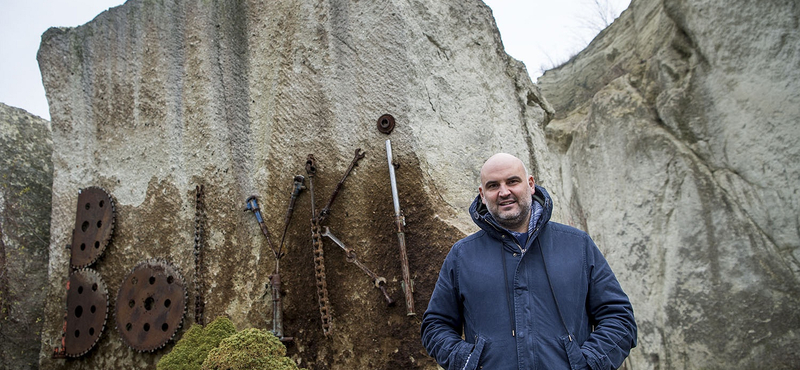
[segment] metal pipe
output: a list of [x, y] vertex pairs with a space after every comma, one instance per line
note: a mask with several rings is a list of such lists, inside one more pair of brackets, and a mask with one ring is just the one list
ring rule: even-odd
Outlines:
[[389, 171], [391, 184], [391, 188], [395, 215], [400, 215], [400, 210], [399, 199], [396, 182], [396, 178], [395, 171], [394, 167], [392, 163], [392, 149], [390, 140], [386, 139], [386, 146], [387, 158], [389, 166]]
[[416, 315], [414, 307], [413, 290], [413, 281], [410, 276], [404, 233], [405, 219], [400, 208], [399, 199], [394, 168], [392, 161], [391, 141], [387, 139], [386, 144], [387, 157], [389, 169], [393, 201], [395, 213], [395, 223], [397, 230], [398, 239], [400, 251], [401, 264], [403, 279], [403, 285], [402, 287], [404, 292], [407, 311], [407, 316], [411, 316]]

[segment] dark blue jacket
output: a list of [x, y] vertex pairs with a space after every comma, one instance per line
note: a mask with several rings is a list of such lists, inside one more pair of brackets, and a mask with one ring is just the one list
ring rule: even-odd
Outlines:
[[473, 220], [482, 230], [457, 242], [446, 257], [421, 325], [422, 341], [427, 351], [444, 369], [613, 369], [619, 367], [636, 343], [637, 330], [630, 302], [600, 251], [586, 233], [572, 227], [549, 221], [552, 210], [552, 201], [544, 188], [536, 186], [535, 201], [542, 203], [544, 210], [525, 246], [521, 246], [507, 230], [497, 227], [478, 196], [469, 208]]

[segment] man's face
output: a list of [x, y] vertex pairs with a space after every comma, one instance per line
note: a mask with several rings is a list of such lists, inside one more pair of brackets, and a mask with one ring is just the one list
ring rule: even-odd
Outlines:
[[526, 176], [524, 167], [519, 159], [510, 155], [499, 154], [492, 157], [486, 162], [481, 170], [481, 184], [479, 191], [482, 201], [499, 224], [507, 229], [519, 232], [527, 232], [532, 200], [531, 196], [535, 192], [533, 176]]

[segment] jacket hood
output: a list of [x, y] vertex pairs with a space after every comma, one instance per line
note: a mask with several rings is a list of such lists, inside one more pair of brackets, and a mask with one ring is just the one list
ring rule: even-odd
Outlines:
[[[483, 203], [479, 193], [473, 201], [469, 209], [469, 212], [473, 221], [477, 225], [483, 230], [498, 239], [505, 230], [497, 224], [493, 217], [489, 212], [487, 206]], [[541, 229], [542, 226], [549, 221], [552, 211], [552, 202], [551, 198], [545, 189], [539, 185], [535, 185], [535, 192], [532, 199], [542, 205], [543, 209], [536, 228]]]

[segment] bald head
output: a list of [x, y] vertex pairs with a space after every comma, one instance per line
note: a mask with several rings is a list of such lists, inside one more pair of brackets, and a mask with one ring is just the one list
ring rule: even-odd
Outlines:
[[480, 172], [481, 182], [479, 189], [482, 202], [486, 205], [489, 211], [500, 225], [510, 230], [521, 232], [526, 232], [530, 215], [531, 197], [535, 190], [535, 185], [533, 177], [529, 175], [522, 161], [515, 156], [505, 153], [498, 153], [489, 158], [482, 167]]
[[526, 179], [528, 176], [527, 170], [523, 163], [519, 158], [507, 153], [498, 153], [491, 156], [484, 164], [481, 169], [480, 175], [481, 179], [481, 186], [485, 183], [485, 174], [499, 168], [513, 168], [519, 170], [520, 168]]

